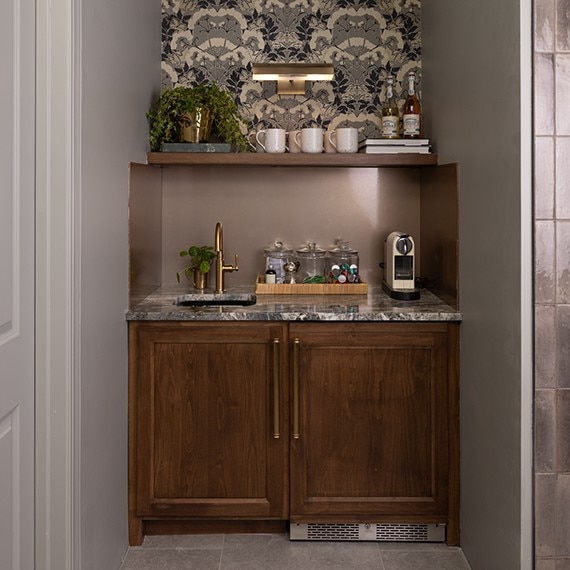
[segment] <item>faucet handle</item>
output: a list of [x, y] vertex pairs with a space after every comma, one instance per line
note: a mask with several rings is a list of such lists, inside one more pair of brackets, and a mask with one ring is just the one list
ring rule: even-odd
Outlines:
[[239, 270], [238, 263], [238, 256], [239, 255], [235, 254], [235, 265], [226, 265], [224, 262], [222, 266], [222, 271], [225, 272], [232, 272], [237, 271]]
[[239, 269], [238, 263], [239, 259], [238, 254], [235, 254], [234, 257], [235, 261], [234, 262], [233, 271], [238, 271]]

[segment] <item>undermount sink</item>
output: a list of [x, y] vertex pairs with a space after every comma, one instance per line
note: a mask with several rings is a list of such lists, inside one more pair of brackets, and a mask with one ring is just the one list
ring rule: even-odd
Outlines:
[[198, 293], [181, 295], [176, 297], [173, 303], [178, 306], [248, 306], [256, 304], [257, 296], [253, 293], [229, 293]]

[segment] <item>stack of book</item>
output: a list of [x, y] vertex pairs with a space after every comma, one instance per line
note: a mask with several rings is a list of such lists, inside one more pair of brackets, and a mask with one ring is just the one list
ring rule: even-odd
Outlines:
[[394, 153], [410, 153], [427, 154], [431, 152], [430, 148], [429, 139], [366, 139], [359, 144], [359, 151], [363, 153], [373, 154]]

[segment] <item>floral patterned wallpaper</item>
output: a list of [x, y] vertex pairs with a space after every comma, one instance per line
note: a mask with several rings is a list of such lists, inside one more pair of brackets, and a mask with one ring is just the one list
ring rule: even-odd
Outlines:
[[[413, 69], [421, 80], [421, 51], [420, 0], [162, 0], [162, 87], [194, 84], [206, 81], [214, 81], [234, 93], [243, 115], [251, 122], [250, 130], [255, 131], [265, 126], [278, 126], [290, 129], [317, 124], [325, 127], [358, 126], [363, 136], [378, 137], [380, 128], [380, 110], [385, 91], [384, 79], [389, 72], [396, 77], [395, 95], [404, 103], [406, 74]], [[252, 64], [272, 62], [333, 63], [335, 69], [334, 80], [308, 83], [306, 95], [276, 95], [276, 82], [252, 81]]]

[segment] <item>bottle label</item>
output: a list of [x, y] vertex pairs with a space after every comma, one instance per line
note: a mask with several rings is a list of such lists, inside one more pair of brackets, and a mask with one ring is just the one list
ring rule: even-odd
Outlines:
[[382, 118], [382, 137], [387, 138], [392, 138], [397, 137], [398, 133], [398, 116], [386, 116]]
[[266, 269], [269, 269], [271, 265], [271, 267], [274, 272], [275, 276], [275, 283], [283, 283], [285, 273], [284, 271], [283, 264], [286, 260], [279, 258], [274, 258], [269, 255], [266, 259]]
[[420, 136], [420, 114], [403, 114], [403, 136]]

